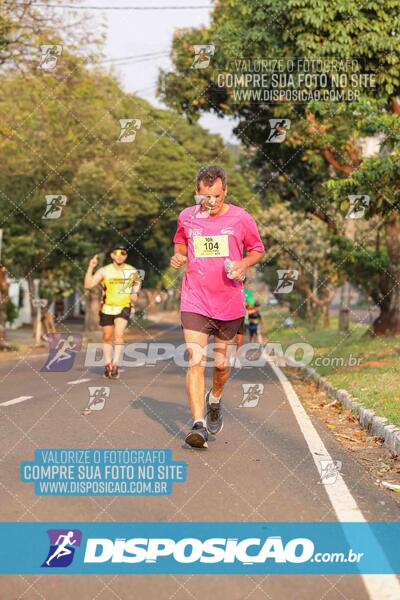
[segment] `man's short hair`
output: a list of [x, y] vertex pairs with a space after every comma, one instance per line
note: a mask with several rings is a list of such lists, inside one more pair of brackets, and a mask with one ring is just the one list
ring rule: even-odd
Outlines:
[[215, 183], [217, 179], [221, 179], [223, 187], [223, 189], [226, 189], [227, 183], [227, 178], [224, 168], [212, 165], [211, 165], [201, 168], [198, 172], [196, 178], [196, 189], [199, 189], [200, 182], [203, 182], [207, 187], [211, 187]]

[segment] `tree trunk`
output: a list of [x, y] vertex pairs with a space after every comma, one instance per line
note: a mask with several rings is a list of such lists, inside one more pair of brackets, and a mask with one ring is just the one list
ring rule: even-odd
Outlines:
[[[350, 323], [350, 309], [351, 289], [350, 284], [348, 280], [346, 280], [341, 290], [340, 301], [339, 319], [338, 328], [340, 333], [346, 333], [349, 331]], [[354, 220], [349, 218], [345, 223], [345, 230], [344, 234], [346, 238], [354, 242], [355, 230], [355, 224]]]
[[345, 281], [341, 289], [340, 299], [339, 322], [339, 333], [346, 333], [349, 331], [350, 319], [350, 303], [351, 289], [349, 281]]
[[84, 325], [85, 331], [95, 331], [99, 329], [99, 322], [100, 300], [100, 295], [98, 289], [94, 288], [89, 290], [87, 295], [86, 304], [85, 317], [85, 321]]
[[324, 294], [321, 300], [321, 306], [323, 317], [323, 328], [328, 329], [330, 328], [330, 306], [336, 293], [336, 289], [333, 285], [328, 288], [324, 288]]
[[373, 324], [373, 334], [377, 336], [391, 336], [400, 335], [400, 220], [398, 211], [393, 211], [385, 222], [386, 243], [390, 265], [389, 263], [388, 273], [383, 275], [379, 297], [376, 293], [372, 296], [380, 309], [380, 314], [375, 320]]
[[6, 339], [6, 329], [7, 315], [8, 295], [9, 285], [6, 279], [6, 268], [0, 265], [0, 349], [6, 349], [8, 345]]
[[323, 308], [323, 328], [328, 329], [330, 328], [330, 320], [329, 303], [324, 303]]
[[36, 322], [37, 320], [37, 309], [34, 305], [35, 295], [35, 287], [33, 277], [30, 273], [27, 277], [29, 295], [29, 299], [31, 311], [32, 327], [32, 334], [34, 338], [35, 336], [37, 324]]

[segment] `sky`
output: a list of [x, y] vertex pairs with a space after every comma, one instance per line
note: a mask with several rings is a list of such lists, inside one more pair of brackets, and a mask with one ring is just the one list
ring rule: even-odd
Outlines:
[[[88, 14], [96, 15], [96, 21], [104, 19], [106, 24], [107, 40], [105, 47], [106, 58], [111, 59], [137, 56], [141, 58], [114, 67], [124, 89], [128, 92], [135, 92], [153, 104], [162, 107], [155, 95], [156, 84], [159, 68], [167, 69], [172, 67], [168, 56], [174, 31], [178, 28], [205, 25], [209, 23], [210, 9], [204, 8], [169, 10], [150, 10], [149, 7], [183, 6], [210, 6], [210, 0], [140, 0], [85, 0], [80, 4], [87, 7], [96, 6], [100, 7], [113, 6], [114, 10], [88, 10]], [[238, 142], [232, 134], [232, 120], [219, 118], [214, 115], [203, 115], [200, 121], [201, 125], [213, 133], [220, 133], [226, 141]], [[145, 6], [147, 10], [115, 10], [121, 6]], [[144, 57], [143, 55], [156, 53], [156, 56]]]

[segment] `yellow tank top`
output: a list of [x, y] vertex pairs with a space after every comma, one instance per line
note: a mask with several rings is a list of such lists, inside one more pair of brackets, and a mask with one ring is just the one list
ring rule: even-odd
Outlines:
[[123, 308], [130, 306], [131, 302], [130, 294], [134, 293], [134, 286], [140, 283], [140, 274], [134, 267], [128, 264], [124, 264], [122, 269], [117, 268], [111, 263], [104, 268], [104, 277], [101, 283], [103, 287], [103, 301], [101, 310], [104, 314], [115, 315], [120, 313]]

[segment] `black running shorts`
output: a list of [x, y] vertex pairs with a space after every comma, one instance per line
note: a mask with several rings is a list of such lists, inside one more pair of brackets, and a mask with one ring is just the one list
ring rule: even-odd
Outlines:
[[213, 335], [222, 340], [231, 340], [239, 333], [243, 333], [243, 329], [244, 317], [226, 321], [212, 318], [199, 314], [191, 312], [181, 312], [181, 321], [183, 329], [188, 330], [203, 332], [209, 335]]
[[111, 315], [105, 314], [100, 311], [100, 326], [104, 327], [105, 326], [110, 326], [114, 325], [114, 321], [116, 318], [120, 318], [125, 319], [129, 321], [131, 311], [131, 307], [127, 306], [129, 307], [124, 307], [120, 313], [116, 315]]

